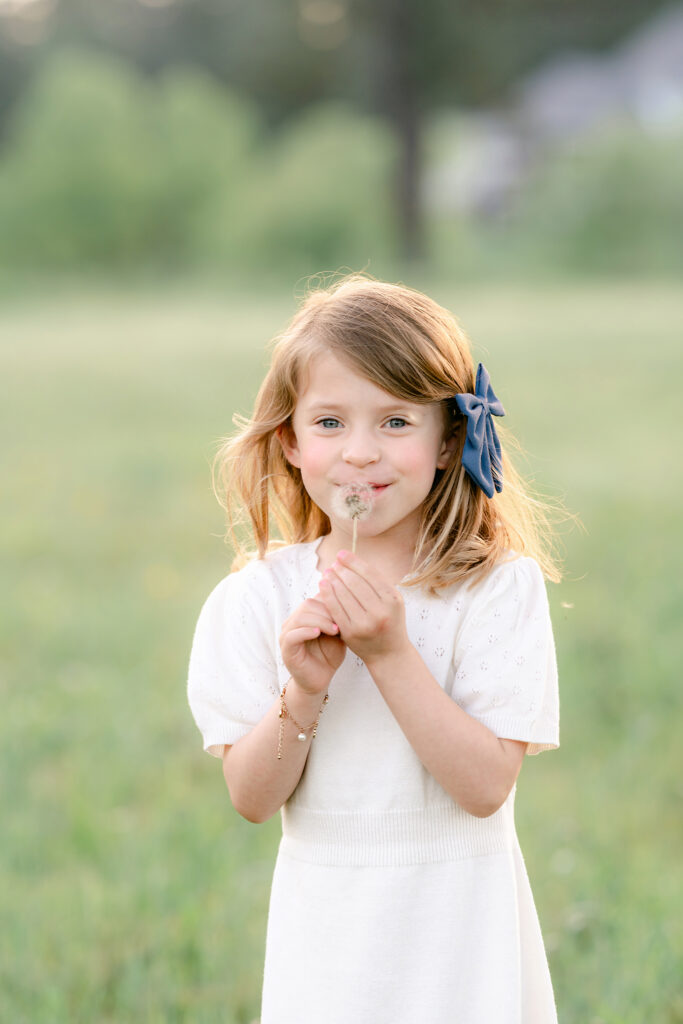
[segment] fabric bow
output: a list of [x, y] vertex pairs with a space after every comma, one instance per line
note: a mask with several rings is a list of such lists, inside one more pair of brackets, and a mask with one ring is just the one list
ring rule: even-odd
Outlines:
[[501, 446], [491, 416], [505, 416], [504, 408], [491, 388], [489, 374], [480, 362], [477, 370], [475, 394], [466, 393], [456, 394], [455, 399], [459, 410], [467, 419], [467, 431], [462, 460], [463, 467], [474, 482], [483, 490], [487, 497], [492, 498], [495, 491], [500, 492], [503, 486]]

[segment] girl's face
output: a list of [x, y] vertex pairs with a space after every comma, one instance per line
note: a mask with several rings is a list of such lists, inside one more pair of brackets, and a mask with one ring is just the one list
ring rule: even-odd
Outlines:
[[352, 482], [371, 486], [373, 497], [372, 510], [368, 517], [358, 522], [359, 537], [393, 536], [412, 546], [417, 535], [422, 506], [432, 487], [436, 470], [447, 467], [455, 442], [455, 438], [446, 438], [443, 412], [440, 403], [416, 404], [389, 394], [331, 354], [315, 356], [307, 368], [307, 378], [292, 418], [292, 428], [282, 428], [278, 435], [289, 462], [300, 469], [304, 485], [311, 498], [330, 518], [333, 534], [340, 545], [348, 542], [353, 523], [338, 512], [340, 489]]

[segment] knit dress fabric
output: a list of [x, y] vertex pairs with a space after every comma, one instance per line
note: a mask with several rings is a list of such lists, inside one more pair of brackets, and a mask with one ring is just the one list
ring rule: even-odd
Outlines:
[[[557, 1016], [542, 935], [514, 823], [514, 788], [496, 814], [479, 819], [460, 808], [420, 763], [360, 658], [349, 651], [334, 677], [300, 783], [281, 811], [283, 833], [274, 870], [268, 921], [260, 1024], [533, 1024], [555, 1024]], [[498, 736], [528, 742], [529, 755], [559, 746], [559, 711], [555, 651], [544, 582], [536, 561], [512, 556], [478, 582], [449, 587], [435, 595], [402, 585], [408, 635], [436, 680], [457, 704]], [[222, 580], [211, 593], [199, 615], [190, 660], [188, 698], [206, 750], [218, 758], [262, 718], [290, 678], [278, 648], [282, 623], [302, 601], [318, 593], [317, 541], [278, 549]]]

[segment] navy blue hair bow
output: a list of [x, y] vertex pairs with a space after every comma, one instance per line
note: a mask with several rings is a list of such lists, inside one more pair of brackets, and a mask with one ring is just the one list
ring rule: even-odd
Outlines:
[[505, 416], [504, 408], [491, 388], [489, 375], [481, 362], [478, 367], [474, 395], [467, 393], [456, 394], [455, 398], [458, 408], [467, 419], [467, 431], [462, 460], [463, 467], [471, 478], [484, 492], [489, 498], [493, 497], [494, 491], [503, 491], [501, 446], [491, 416]]

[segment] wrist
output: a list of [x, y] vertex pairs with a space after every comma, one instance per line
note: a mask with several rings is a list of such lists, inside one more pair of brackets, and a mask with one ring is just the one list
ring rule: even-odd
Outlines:
[[415, 648], [406, 637], [405, 643], [398, 648], [370, 654], [364, 658], [365, 665], [377, 683], [381, 678], [389, 677], [397, 672], [404, 671], [406, 667], [416, 655], [419, 657]]
[[[324, 695], [317, 712], [306, 711], [307, 714], [315, 714], [315, 720], [311, 722], [303, 722], [298, 719], [301, 714], [298, 703], [293, 705], [293, 701], [297, 701], [298, 686], [291, 677], [280, 694], [279, 722], [277, 756], [278, 760], [282, 760], [284, 749], [285, 722], [288, 718], [297, 729], [297, 739], [305, 743], [316, 736], [320, 716], [328, 700], [327, 694]], [[302, 708], [306, 707], [307, 701], [303, 699]], [[316, 701], [322, 695], [316, 695]], [[303, 694], [304, 698], [309, 695]]]
[[291, 675], [286, 685], [287, 703], [292, 709], [294, 713], [298, 710], [304, 718], [312, 712], [314, 714], [319, 710], [327, 694], [328, 687], [327, 686], [321, 691], [312, 692], [306, 689], [298, 682], [294, 676]]

